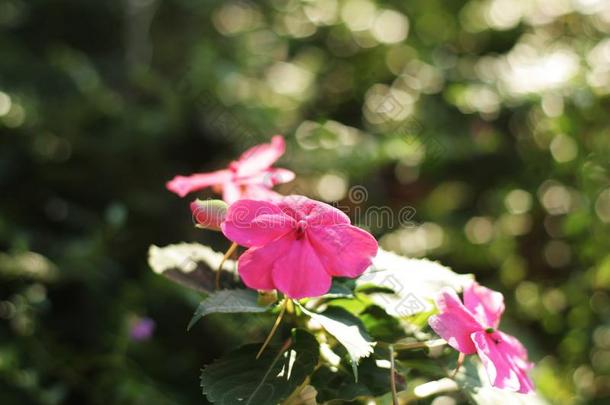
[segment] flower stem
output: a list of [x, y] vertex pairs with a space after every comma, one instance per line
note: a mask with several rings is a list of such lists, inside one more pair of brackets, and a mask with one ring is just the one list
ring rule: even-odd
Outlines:
[[400, 342], [393, 345], [392, 346], [394, 347], [398, 350], [406, 350], [423, 349], [428, 348], [427, 342], [414, 342], [400, 343]]
[[434, 340], [424, 341], [399, 341], [393, 344], [394, 349], [398, 351], [406, 350], [425, 349], [429, 349], [446, 344], [445, 340], [439, 339]]
[[398, 397], [397, 393], [395, 377], [395, 354], [394, 350], [393, 345], [390, 345], [389, 349], [390, 353], [390, 381], [392, 397], [393, 405], [399, 405]]
[[260, 358], [264, 350], [267, 346], [271, 340], [278, 328], [282, 320], [287, 307], [289, 299], [285, 298], [280, 312], [269, 334], [260, 349], [256, 356], [256, 359]]
[[223, 266], [227, 259], [234, 253], [238, 246], [236, 243], [232, 243], [232, 244], [228, 249], [222, 259], [218, 268], [216, 276], [216, 290], [220, 289], [220, 277]]
[[460, 352], [458, 358], [456, 368], [452, 373], [450, 378], [454, 378], [463, 364], [465, 359], [465, 354]]

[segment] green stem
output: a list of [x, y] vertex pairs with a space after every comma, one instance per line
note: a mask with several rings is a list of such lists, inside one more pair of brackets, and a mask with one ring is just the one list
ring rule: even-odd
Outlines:
[[[427, 349], [433, 347], [438, 344], [439, 340], [433, 340], [421, 342], [417, 341], [409, 342], [401, 342], [399, 341], [393, 344], [394, 349], [398, 351], [404, 350]], [[447, 343], [442, 343], [445, 344]]]
[[256, 359], [260, 358], [264, 350], [270, 342], [280, 324], [285, 312], [288, 305], [289, 298], [285, 298], [280, 312], [269, 334], [260, 349], [256, 356]]
[[390, 379], [391, 389], [392, 395], [393, 405], [399, 405], [398, 397], [397, 393], [395, 377], [395, 355], [393, 345], [390, 345], [389, 349], [390, 351]]
[[220, 288], [220, 278], [222, 269], [224, 264], [229, 257], [234, 253], [238, 246], [236, 243], [232, 243], [232, 244], [227, 251], [223, 257], [218, 268], [216, 276], [216, 289], [219, 290]]
[[457, 374], [459, 370], [463, 364], [465, 359], [465, 354], [460, 352], [458, 358], [456, 368], [452, 373], [450, 378], [454, 378]]

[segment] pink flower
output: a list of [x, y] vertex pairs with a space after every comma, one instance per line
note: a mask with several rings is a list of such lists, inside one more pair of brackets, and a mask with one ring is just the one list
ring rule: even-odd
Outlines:
[[280, 168], [271, 168], [272, 164], [285, 152], [285, 143], [282, 136], [277, 135], [271, 139], [271, 143], [254, 146], [242, 154], [239, 159], [230, 163], [228, 168], [208, 173], [195, 174], [188, 176], [177, 176], [166, 184], [167, 189], [183, 197], [192, 192], [209, 187], [213, 187], [220, 192], [222, 192], [223, 198], [229, 204], [243, 198], [258, 199], [267, 199], [278, 198], [280, 195], [270, 190], [275, 185], [291, 181], [294, 177], [294, 172]]
[[238, 262], [238, 270], [241, 278], [250, 289], [269, 290], [277, 289], [290, 298], [316, 297], [327, 293], [331, 286], [332, 276], [337, 276], [354, 278], [362, 274], [371, 263], [371, 259], [376, 255], [378, 247], [377, 241], [367, 232], [350, 224], [349, 218], [343, 213], [330, 205], [299, 196], [288, 196], [275, 201], [240, 200], [229, 207], [226, 218], [222, 225], [222, 231], [227, 238], [249, 249], [240, 256]]
[[454, 290], [445, 287], [439, 294], [436, 301], [440, 314], [430, 317], [429, 324], [436, 333], [447, 341], [449, 345], [464, 354], [472, 354], [477, 353], [483, 364], [492, 386], [522, 393], [531, 393], [534, 389], [533, 384], [526, 372], [534, 366], [528, 361], [526, 349], [516, 338], [501, 331], [497, 330], [504, 307], [503, 295], [474, 282], [464, 289], [464, 303], [462, 303]]

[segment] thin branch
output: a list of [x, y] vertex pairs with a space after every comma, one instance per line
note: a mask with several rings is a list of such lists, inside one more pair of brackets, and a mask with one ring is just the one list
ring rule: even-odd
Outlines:
[[453, 378], [455, 377], [463, 364], [465, 359], [465, 354], [461, 352], [460, 351], [458, 358], [456, 368], [451, 374], [450, 377]]
[[234, 253], [238, 246], [236, 243], [232, 243], [232, 244], [227, 251], [223, 257], [218, 268], [216, 276], [216, 290], [220, 289], [220, 278], [222, 269], [224, 264], [229, 257]]
[[394, 349], [398, 351], [405, 350], [425, 349], [429, 349], [446, 344], [446, 341], [439, 339], [434, 340], [424, 341], [423, 342], [417, 341], [399, 341], [393, 344]]
[[260, 349], [256, 356], [257, 359], [261, 356], [264, 350], [271, 340], [278, 328], [282, 320], [287, 307], [289, 299], [285, 298], [279, 315], [278, 316], [269, 334]]
[[393, 345], [390, 345], [389, 349], [390, 353], [390, 380], [392, 397], [393, 405], [399, 405], [398, 397], [397, 393], [395, 377], [395, 361], [394, 357], [395, 355]]

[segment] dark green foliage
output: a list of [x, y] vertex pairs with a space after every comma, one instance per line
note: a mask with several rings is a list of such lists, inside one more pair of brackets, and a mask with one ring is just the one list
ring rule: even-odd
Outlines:
[[268, 308], [258, 304], [258, 294], [252, 290], [222, 290], [212, 293], [200, 303], [188, 325], [187, 329], [191, 329], [201, 318], [209, 314], [216, 313], [258, 313], [265, 312]]
[[342, 368], [337, 372], [333, 372], [326, 368], [321, 368], [314, 373], [311, 380], [311, 384], [315, 387], [318, 392], [317, 400], [321, 402], [335, 399], [351, 401], [359, 397], [375, 397], [387, 393], [390, 381], [390, 374], [388, 369], [379, 368], [375, 363], [374, 357], [362, 359], [358, 367], [359, 377], [359, 381], [355, 382], [353, 376], [349, 370], [351, 366], [342, 362]]
[[216, 404], [225, 405], [233, 405], [278, 404], [289, 396], [313, 371], [318, 362], [319, 352], [318, 344], [315, 338], [307, 332], [302, 330], [294, 330], [290, 345], [286, 348], [269, 347], [257, 361], [256, 354], [260, 348], [260, 344], [250, 344], [228, 354], [206, 366], [201, 375], [201, 385], [208, 400]]
[[375, 305], [372, 305], [365, 309], [359, 316], [366, 329], [373, 339], [377, 341], [388, 342], [393, 342], [405, 336], [404, 330], [400, 325], [398, 320], [390, 316], [381, 308]]

